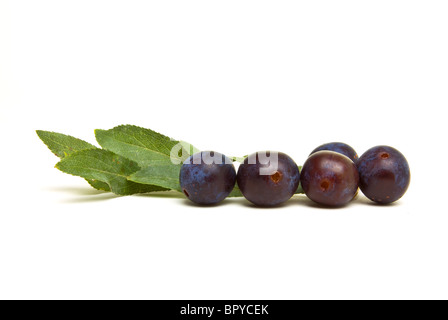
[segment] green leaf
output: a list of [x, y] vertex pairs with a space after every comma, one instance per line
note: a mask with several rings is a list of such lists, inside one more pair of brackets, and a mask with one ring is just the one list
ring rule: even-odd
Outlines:
[[[103, 148], [125, 157], [138, 163], [143, 168], [152, 165], [156, 162], [160, 162], [163, 164], [170, 160], [173, 160], [180, 164], [190, 155], [190, 150], [185, 148], [185, 143], [180, 143], [152, 130], [130, 125], [122, 125], [109, 130], [95, 130], [96, 139]], [[192, 151], [196, 150], [193, 146]]]
[[243, 157], [230, 157], [230, 159], [234, 162], [236, 162], [243, 163], [245, 158], [247, 157], [247, 155]]
[[109, 192], [111, 191], [109, 185], [106, 183], [105, 182], [94, 179], [85, 179], [92, 187], [98, 190], [103, 191]]
[[152, 185], [144, 185], [126, 180], [129, 176], [140, 169], [137, 163], [109, 151], [98, 149], [91, 149], [76, 152], [61, 160], [55, 167], [66, 173], [82, 177], [89, 180], [98, 180], [107, 184], [112, 192], [119, 195], [128, 195], [136, 193], [142, 193], [156, 191], [164, 191], [168, 189]]
[[[62, 159], [71, 154], [78, 151], [92, 149], [96, 149], [97, 147], [83, 140], [67, 135], [59, 133], [40, 130], [35, 131], [39, 137], [55, 155]], [[98, 190], [107, 191], [111, 191], [108, 185], [104, 182], [97, 180], [85, 180], [94, 188]]]
[[[297, 194], [304, 194], [304, 191], [302, 187], [301, 183], [300, 183], [296, 192], [294, 193]], [[302, 166], [298, 166], [299, 170], [300, 174], [302, 170]]]
[[304, 191], [302, 187], [301, 183], [300, 183], [296, 192], [294, 193], [297, 194], [304, 194]]
[[237, 185], [235, 185], [234, 189], [232, 191], [228, 196], [229, 197], [243, 197], [242, 193], [241, 192], [241, 191]]
[[181, 192], [181, 190], [179, 182], [179, 178], [181, 165], [175, 165], [168, 161], [164, 163], [157, 161], [151, 165], [138, 171], [131, 175], [128, 179], [135, 182], [143, 184], [151, 184], [174, 190]]
[[36, 132], [39, 137], [55, 155], [62, 159], [71, 154], [78, 151], [89, 149], [96, 149], [97, 147], [87, 142], [80, 139], [75, 138], [71, 136], [58, 133], [54, 132], [38, 130]]
[[[185, 150], [187, 152], [188, 156], [193, 155], [201, 151], [195, 147], [191, 144], [187, 142], [183, 141], [179, 141], [179, 142]], [[185, 159], [188, 157], [184, 157]]]

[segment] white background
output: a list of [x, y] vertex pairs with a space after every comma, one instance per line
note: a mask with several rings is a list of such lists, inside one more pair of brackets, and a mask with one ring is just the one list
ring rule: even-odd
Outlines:
[[[0, 1], [0, 169], [0, 299], [67, 299], [448, 299], [448, 221], [446, 205], [447, 180], [446, 117], [441, 114], [448, 106], [448, 2], [440, 1], [55, 1]], [[191, 142], [201, 149], [211, 149], [230, 155], [244, 155], [259, 150], [278, 150], [290, 154], [300, 165], [315, 146], [328, 141], [345, 141], [361, 154], [373, 145], [389, 144], [406, 154], [413, 177], [407, 194], [392, 206], [373, 206], [363, 195], [343, 209], [319, 209], [303, 196], [297, 196], [278, 209], [256, 209], [243, 199], [228, 200], [214, 208], [199, 208], [176, 194], [118, 197], [91, 189], [82, 179], [66, 175], [53, 168], [57, 160], [40, 141], [33, 130], [40, 129], [67, 133], [94, 143], [93, 129], [130, 123], [142, 126]]]

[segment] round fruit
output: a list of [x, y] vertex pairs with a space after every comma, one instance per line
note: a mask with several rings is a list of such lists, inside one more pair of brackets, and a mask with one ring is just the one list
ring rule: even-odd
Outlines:
[[375, 202], [385, 204], [393, 202], [401, 198], [405, 193], [410, 183], [410, 171], [408, 163], [403, 154], [394, 148], [387, 146], [376, 146], [366, 151], [358, 160], [357, 166], [360, 177], [360, 187], [365, 196]]
[[356, 152], [352, 147], [347, 144], [340, 142], [330, 142], [332, 143], [327, 143], [320, 146], [313, 150], [310, 155], [315, 153], [319, 151], [324, 151], [324, 150], [337, 152], [342, 154], [346, 156], [355, 162], [358, 158], [358, 156]]
[[244, 197], [255, 205], [265, 207], [278, 205], [290, 199], [296, 191], [299, 185], [300, 175], [298, 167], [294, 161], [287, 155], [283, 153], [271, 152], [258, 152], [248, 156], [240, 166], [237, 175], [237, 183]]
[[301, 173], [301, 184], [305, 193], [309, 198], [317, 203], [328, 206], [343, 206], [352, 200], [356, 194], [358, 189], [359, 177], [356, 166], [353, 161], [344, 155], [333, 151], [318, 151], [310, 156], [304, 164]]
[[201, 152], [189, 157], [183, 164], [180, 171], [180, 178], [179, 178], [181, 189], [188, 199], [198, 204], [209, 205], [218, 203], [226, 198], [234, 188], [236, 180], [236, 172], [232, 161], [227, 157], [217, 152]]

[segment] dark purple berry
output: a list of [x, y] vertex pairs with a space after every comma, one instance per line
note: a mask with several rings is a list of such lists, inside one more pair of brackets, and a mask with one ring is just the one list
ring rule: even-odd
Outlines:
[[236, 180], [236, 172], [232, 161], [227, 157], [217, 152], [201, 152], [189, 157], [183, 164], [180, 171], [180, 177], [179, 179], [181, 188], [186, 197], [197, 204], [209, 205], [218, 203], [226, 198], [234, 188]]
[[[245, 198], [257, 206], [273, 206], [278, 205], [290, 199], [296, 191], [299, 185], [300, 175], [298, 167], [294, 161], [287, 155], [283, 153], [271, 152], [258, 152], [248, 156], [240, 166], [237, 175], [237, 182], [240, 189]], [[269, 163], [266, 161], [269, 157]], [[277, 154], [277, 162], [275, 160]]]
[[346, 156], [355, 162], [358, 158], [358, 156], [356, 152], [352, 147], [347, 144], [340, 142], [330, 142], [332, 143], [327, 143], [320, 146], [313, 150], [310, 155], [319, 151], [324, 151], [324, 150], [337, 152], [342, 154]]
[[394, 148], [387, 146], [377, 146], [368, 150], [361, 156], [357, 162], [357, 166], [360, 177], [360, 187], [365, 196], [376, 203], [387, 204], [393, 202], [401, 198], [405, 193], [410, 183], [410, 171], [408, 163], [403, 154]]
[[301, 185], [306, 195], [315, 202], [323, 205], [336, 207], [345, 205], [353, 199], [356, 194], [358, 189], [359, 177], [356, 166], [352, 160], [342, 154], [332, 151], [318, 151], [310, 156], [304, 164], [301, 173]]

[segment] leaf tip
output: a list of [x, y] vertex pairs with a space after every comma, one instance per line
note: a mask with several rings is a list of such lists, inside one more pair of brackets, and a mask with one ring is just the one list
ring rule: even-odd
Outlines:
[[105, 134], [103, 133], [107, 131], [108, 130], [100, 129], [94, 129], [94, 134], [96, 138], [96, 139], [99, 143], [98, 139], [100, 139], [102, 134]]
[[42, 140], [42, 135], [43, 135], [45, 131], [41, 130], [35, 130], [36, 133], [41, 140]]

